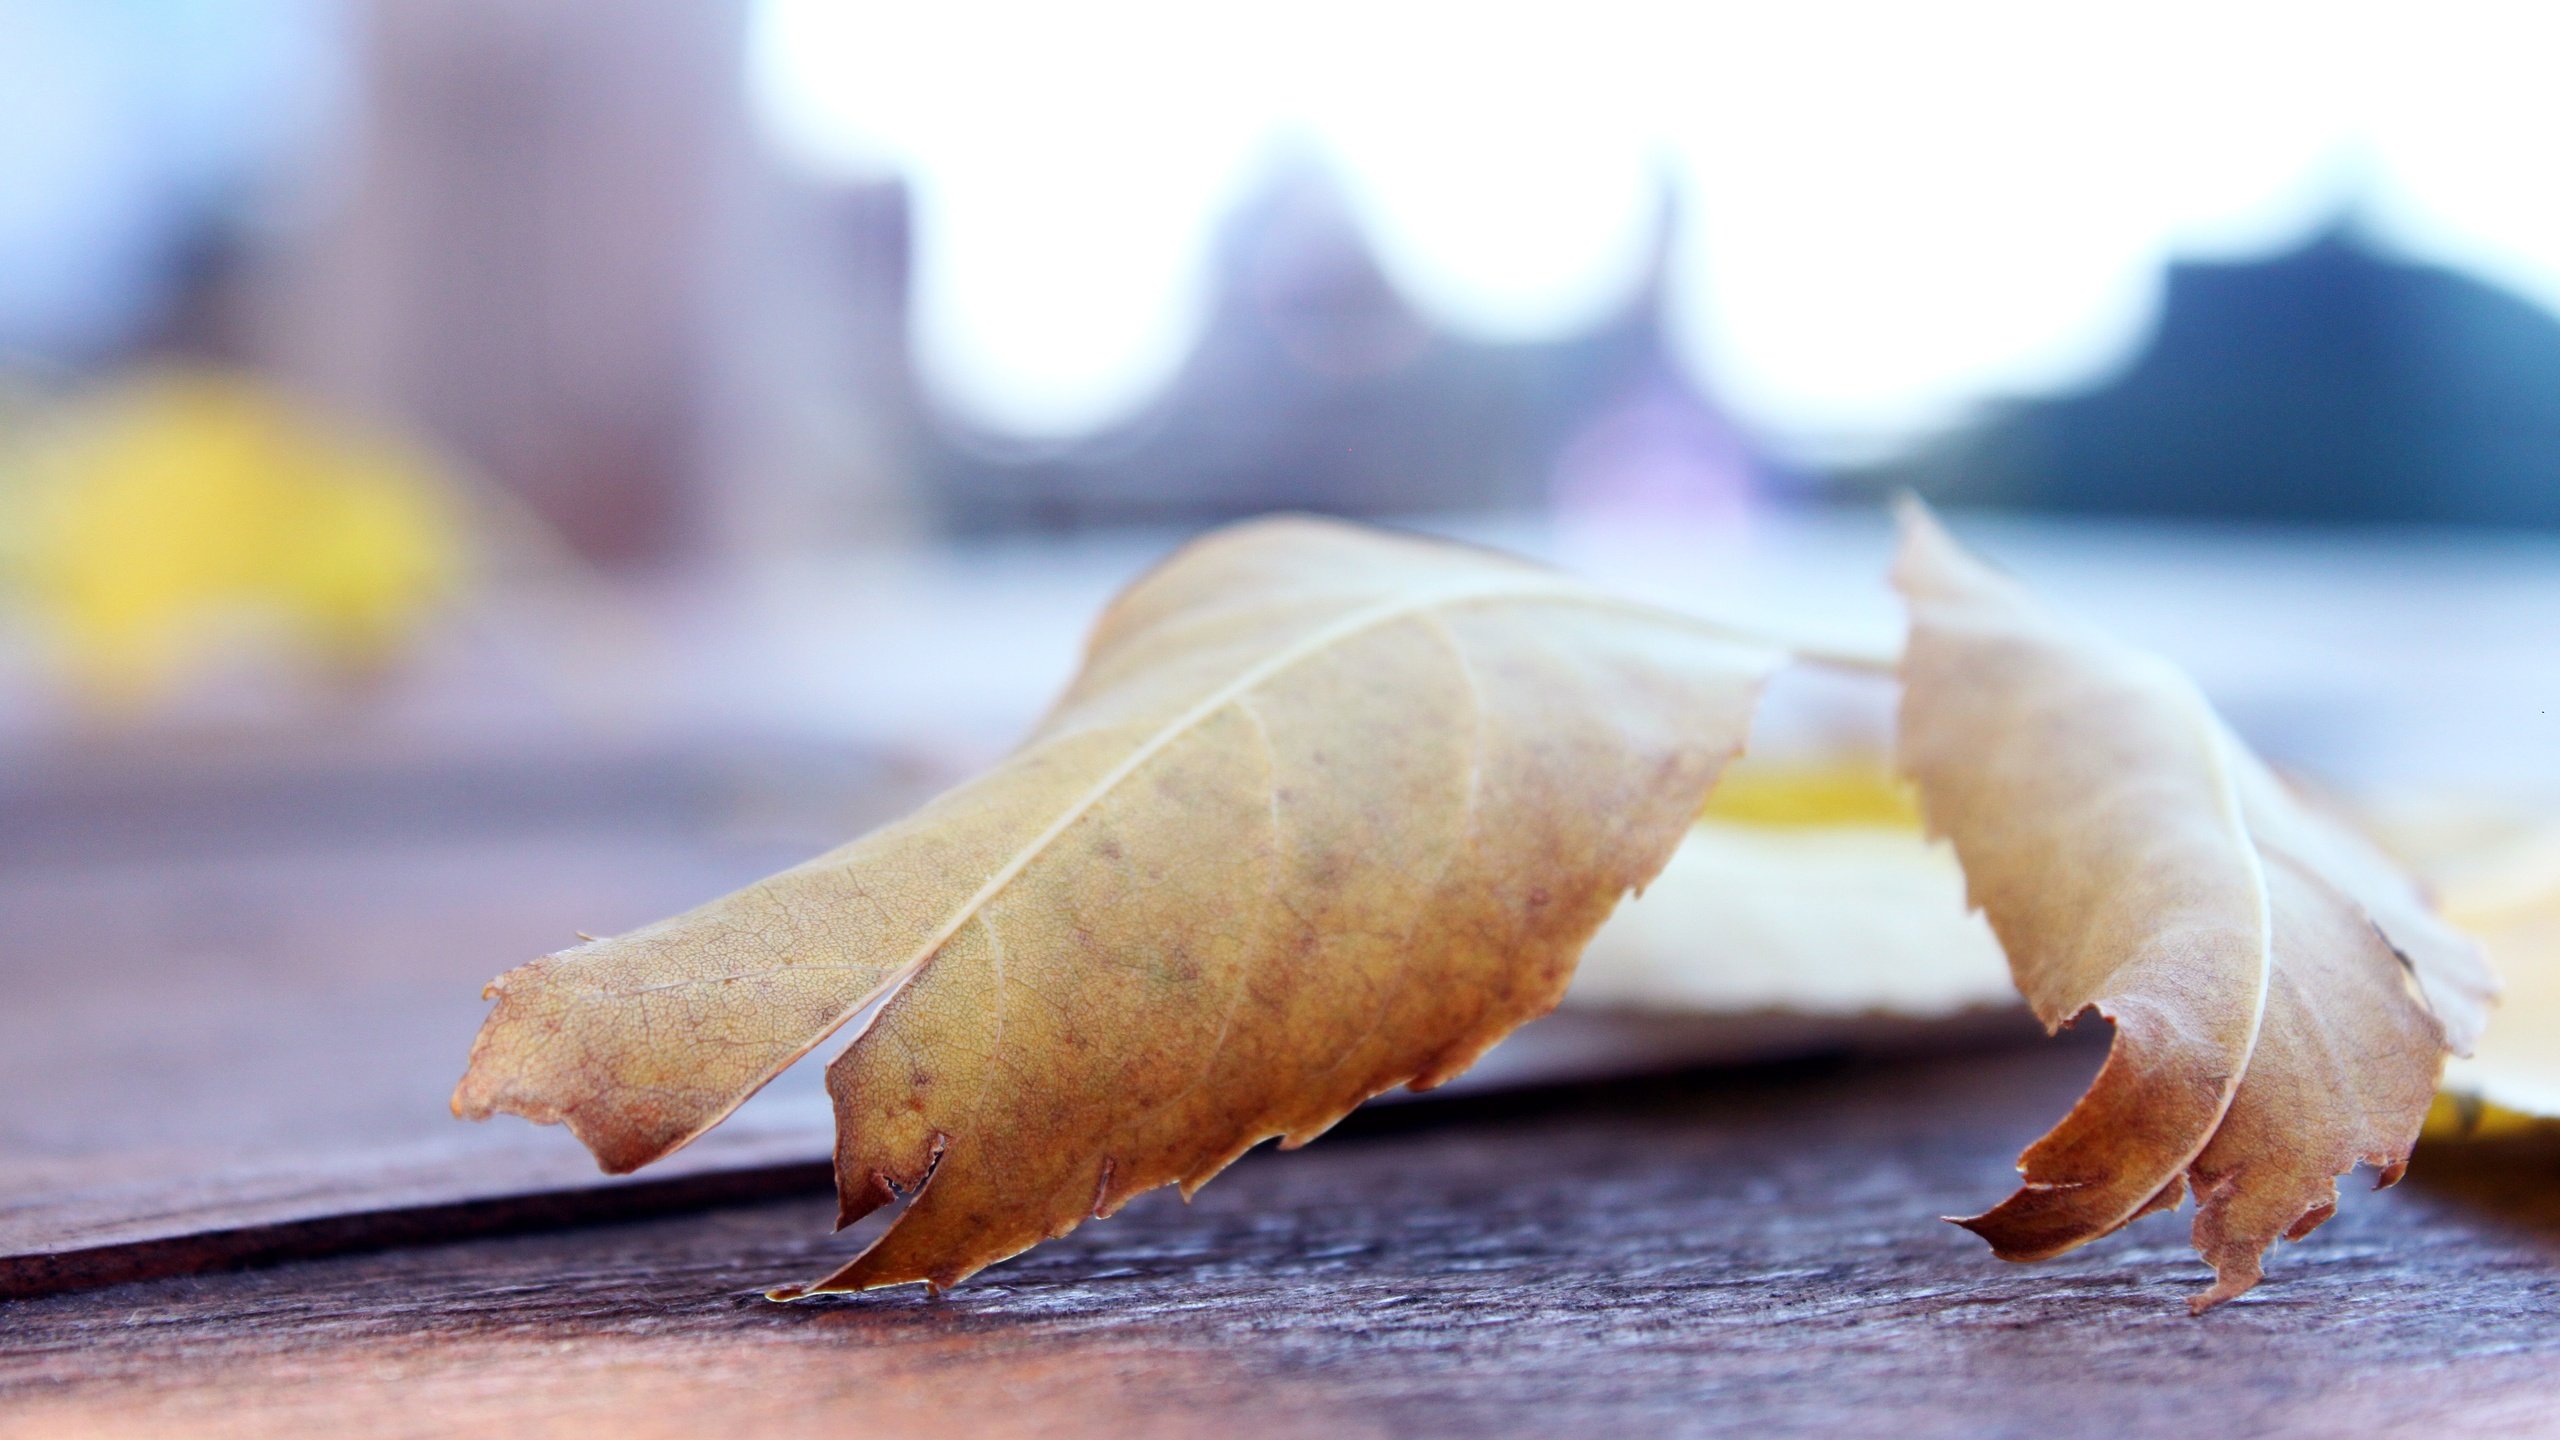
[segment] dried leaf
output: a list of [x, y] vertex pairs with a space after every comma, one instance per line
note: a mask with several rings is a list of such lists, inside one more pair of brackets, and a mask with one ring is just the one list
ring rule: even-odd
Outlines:
[[1619, 898], [1658, 871], [1743, 737], [1758, 690], [1784, 653], [1488, 553], [1291, 518], [1239, 526], [1194, 544], [1119, 598], [1098, 624], [1080, 677], [1018, 753], [902, 822], [683, 916], [542, 959], [502, 977], [454, 1109], [566, 1122], [611, 1171], [642, 1166], [700, 1134], [796, 1058], [873, 1006], [871, 1022], [827, 1071], [838, 1114], [838, 1177], [845, 1220], [920, 1190], [882, 1239], [810, 1291], [957, 1280], [1163, 1184], [1195, 1187], [1266, 1137], [1303, 1144], [1373, 1093], [1449, 1079], [1516, 1025], [1554, 1006], [1580, 949]]
[[1900, 744], [1932, 830], [1954, 840], [1974, 903], [1987, 913], [2034, 1013], [2054, 1029], [2093, 1009], [2116, 1025], [2110, 1058], [2076, 1108], [2022, 1156], [2023, 1187], [1992, 1211], [1962, 1222], [2010, 1260], [2055, 1256], [2196, 1192], [2195, 1241], [2218, 1280], [2192, 1302], [2199, 1311], [2249, 1289], [2276, 1237], [2300, 1238], [2335, 1210], [2335, 1177], [2361, 1160], [2393, 1182], [2406, 1162], [2447, 1051], [2470, 1047], [2494, 986], [2473, 945], [2433, 916], [2413, 883], [2355, 833], [2300, 801], [2234, 738], [2188, 681], [2163, 662], [2046, 615], [2021, 589], [1967, 557], [1916, 507], [1909, 512], [1895, 578], [1911, 609]]

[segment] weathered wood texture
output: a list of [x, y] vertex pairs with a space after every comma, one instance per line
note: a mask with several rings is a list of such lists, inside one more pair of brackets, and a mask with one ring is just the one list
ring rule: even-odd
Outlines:
[[692, 1154], [637, 1180], [610, 1181], [560, 1132], [456, 1123], [444, 1103], [483, 1011], [479, 986], [498, 971], [570, 940], [571, 928], [637, 925], [800, 858], [911, 800], [918, 786], [868, 756], [746, 749], [521, 756], [505, 764], [302, 749], [281, 755], [63, 760], [0, 791], [0, 1297], [271, 1256], [752, 1194], [762, 1173], [826, 1154], [824, 1098], [804, 1088], [783, 1094]]
[[2184, 1244], [2182, 1213], [2040, 1267], [2005, 1266], [1935, 1215], [1975, 1209], [2005, 1189], [2014, 1148], [2066, 1105], [2097, 1060], [2090, 1038], [1988, 1058], [1772, 1071], [1368, 1113], [1303, 1153], [1252, 1155], [1187, 1207], [1160, 1193], [937, 1300], [908, 1290], [782, 1306], [758, 1298], [761, 1286], [818, 1272], [844, 1251], [821, 1196], [668, 1219], [158, 1281], [0, 1305], [0, 1435], [566, 1434], [1331, 1435], [1779, 1434], [1928, 1436], [2493, 1435], [2560, 1433], [2560, 1150], [2429, 1150], [2400, 1189], [2350, 1196], [2341, 1216], [2306, 1244], [2281, 1248], [2264, 1287], [2199, 1320], [2179, 1303], [2205, 1276]]
[[[735, 1201], [806, 1183], [831, 1150], [832, 1121], [813, 1066], [804, 1066], [694, 1146], [634, 1177], [606, 1177], [566, 1134], [513, 1121], [462, 1125], [444, 1103], [485, 1009], [478, 989], [491, 974], [567, 942], [575, 925], [606, 933], [670, 914], [809, 855], [916, 798], [917, 777], [857, 756], [732, 749], [724, 751], [408, 765], [298, 753], [268, 762], [152, 768], [129, 759], [0, 791], [0, 1213], [0, 1299], [245, 1263]], [[1629, 1073], [1702, 1057], [1761, 1057], [1841, 1035], [1837, 1023], [1556, 1018], [1522, 1034], [1467, 1078], [1476, 1087], [1568, 1074]], [[1944, 1025], [1903, 1027], [1944, 1042]], [[1913, 1040], [1879, 1023], [1872, 1038]]]

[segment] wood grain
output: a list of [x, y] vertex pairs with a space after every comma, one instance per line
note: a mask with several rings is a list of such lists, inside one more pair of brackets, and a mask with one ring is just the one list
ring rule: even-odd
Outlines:
[[[673, 752], [518, 756], [501, 762], [313, 753], [153, 762], [128, 756], [53, 767], [0, 793], [0, 1189], [0, 1298], [358, 1249], [661, 1212], [806, 1188], [831, 1150], [834, 1123], [813, 1066], [792, 1074], [694, 1146], [634, 1177], [606, 1177], [566, 1134], [517, 1122], [457, 1123], [444, 1103], [483, 1013], [479, 986], [499, 969], [558, 945], [573, 924], [603, 933], [649, 921], [797, 860], [914, 800], [926, 782], [873, 756], [731, 745]], [[1775, 1017], [1726, 1021], [1572, 1017], [1542, 1021], [1466, 1078], [1477, 1089], [1792, 1053], [1845, 1038], [1840, 1024]], [[1858, 1037], [1880, 1045], [1964, 1039], [1965, 1029], [1877, 1021]]]
[[473, 1127], [452, 1120], [444, 1100], [482, 1011], [479, 985], [506, 965], [556, 945], [572, 926], [628, 926], [791, 860], [911, 797], [916, 786], [876, 756], [735, 746], [658, 752], [524, 753], [494, 762], [372, 753], [68, 758], [0, 786], [0, 1074], [0, 1296], [267, 1258], [769, 1193], [827, 1150], [823, 1097], [785, 1091], [698, 1152], [635, 1182], [608, 1181], [568, 1137], [523, 1126]]
[[2198, 1321], [2177, 1302], [2206, 1278], [2170, 1216], [2048, 1265], [2009, 1266], [1939, 1220], [2002, 1190], [2016, 1144], [2078, 1090], [2099, 1057], [2086, 1038], [1990, 1059], [1771, 1071], [1365, 1113], [1296, 1155], [1255, 1154], [1188, 1206], [1159, 1194], [935, 1301], [912, 1289], [780, 1307], [756, 1292], [846, 1252], [822, 1196], [661, 1220], [138, 1284], [0, 1306], [0, 1435], [760, 1434], [838, 1426], [911, 1435], [1888, 1434], [1897, 1437], [2560, 1434], [2560, 1154], [2545, 1144], [2422, 1153], [2409, 1184], [2352, 1202], [2314, 1244], [2281, 1248], [2261, 1289]]

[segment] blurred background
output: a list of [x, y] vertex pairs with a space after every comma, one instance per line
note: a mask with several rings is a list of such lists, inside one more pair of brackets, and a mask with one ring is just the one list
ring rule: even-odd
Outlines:
[[[280, 825], [382, 768], [413, 776], [401, 816], [489, 806], [604, 755], [662, 777], [685, 756], [779, 747], [786, 800], [825, 755], [937, 777], [1002, 749], [1066, 671], [1093, 606], [1185, 533], [1270, 508], [1326, 510], [1500, 540], [1660, 595], [1891, 639], [1877, 499], [1908, 487], [1945, 504], [1996, 557], [2186, 662], [2280, 758], [2360, 782], [2554, 779], [2546, 705], [2560, 501], [2560, 190], [2548, 182], [2560, 22], [2539, 6], [1868, 4], [879, 4], [767, 0], [0, 0], [0, 752], [22, 859], [168, 827], [168, 799], [209, 776], [337, 776], [276, 813]], [[234, 835], [242, 793], [217, 786], [202, 828]], [[449, 777], [518, 756], [477, 790]]]

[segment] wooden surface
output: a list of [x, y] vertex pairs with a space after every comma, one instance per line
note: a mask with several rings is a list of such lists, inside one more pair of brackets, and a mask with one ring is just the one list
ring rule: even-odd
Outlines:
[[1935, 1215], [1978, 1207], [2002, 1193], [2014, 1147], [2066, 1104], [2098, 1055], [2086, 1038], [1986, 1058], [1732, 1073], [1682, 1081], [1369, 1112], [1305, 1152], [1252, 1155], [1187, 1207], [1161, 1192], [937, 1300], [911, 1290], [776, 1306], [759, 1289], [820, 1271], [845, 1251], [822, 1195], [654, 1221], [417, 1248], [19, 1301], [0, 1307], [0, 1435], [269, 1434], [1532, 1435], [1745, 1433], [1896, 1436], [2513, 1435], [2560, 1431], [2560, 1151], [2428, 1152], [2398, 1190], [2350, 1196], [2341, 1216], [2307, 1243], [2281, 1248], [2266, 1285], [2200, 1320], [2181, 1301], [2204, 1278], [2172, 1216], [2041, 1267], [2005, 1266]]
[[58, 764], [0, 795], [0, 1174], [0, 1297], [320, 1249], [754, 1194], [753, 1176], [826, 1154], [823, 1098], [796, 1088], [741, 1117], [742, 1124], [651, 1175], [611, 1181], [561, 1132], [456, 1123], [444, 1103], [483, 1011], [479, 986], [500, 970], [569, 941], [573, 927], [633, 926], [797, 860], [909, 794], [895, 769], [859, 755], [730, 751], [521, 757], [495, 766], [369, 755], [329, 758], [309, 752], [197, 762]]
[[[445, 1104], [485, 1008], [479, 988], [493, 973], [567, 942], [575, 926], [607, 933], [673, 913], [814, 853], [914, 796], [914, 778], [863, 755], [732, 749], [457, 763], [298, 754], [215, 767], [94, 766], [0, 795], [0, 1172], [0, 1299], [262, 1261], [731, 1202], [810, 1183], [831, 1151], [832, 1121], [813, 1064], [795, 1071], [695, 1145], [634, 1177], [605, 1177], [566, 1133], [509, 1120], [457, 1123]], [[1462, 1089], [1652, 1070], [1685, 1061], [1792, 1053], [1839, 1038], [1840, 1022], [1770, 1017], [1729, 1020], [1556, 1016], [1515, 1037], [1462, 1081]], [[1946, 1024], [1901, 1026], [1943, 1043]]]

